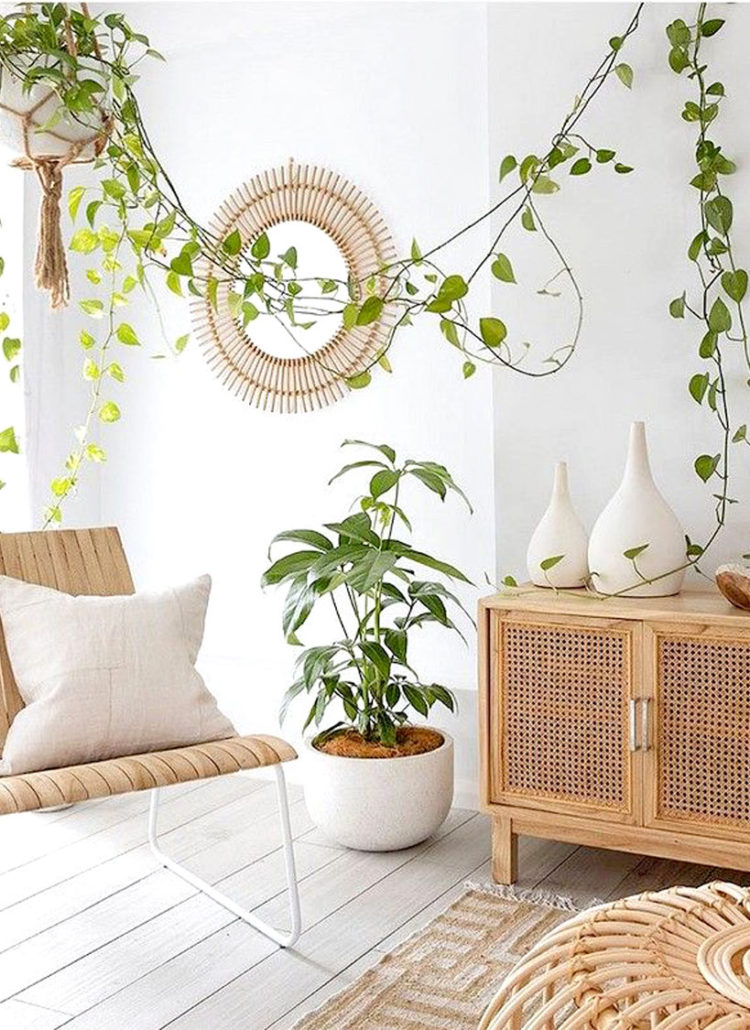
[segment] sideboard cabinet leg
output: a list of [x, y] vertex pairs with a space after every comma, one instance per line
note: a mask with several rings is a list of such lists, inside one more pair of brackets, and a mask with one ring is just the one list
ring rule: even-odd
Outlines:
[[517, 837], [512, 831], [511, 819], [506, 817], [492, 816], [492, 876], [495, 883], [510, 885], [517, 879], [517, 860], [518, 854]]

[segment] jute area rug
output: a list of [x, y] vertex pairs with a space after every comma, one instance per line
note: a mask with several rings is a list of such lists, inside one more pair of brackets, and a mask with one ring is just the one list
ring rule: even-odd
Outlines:
[[470, 1030], [475, 1030], [484, 1009], [496, 992], [506, 973], [542, 936], [577, 910], [569, 901], [540, 892], [520, 891], [507, 888], [467, 884], [466, 892], [444, 912], [343, 991], [297, 1023], [294, 1030]]

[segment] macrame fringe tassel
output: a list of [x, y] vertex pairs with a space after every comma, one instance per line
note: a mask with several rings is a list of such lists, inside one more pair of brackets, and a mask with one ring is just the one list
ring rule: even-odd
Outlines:
[[35, 281], [38, 288], [49, 292], [51, 307], [56, 310], [67, 305], [69, 298], [69, 283], [67, 263], [61, 228], [62, 165], [58, 160], [40, 160], [33, 163], [42, 189], [35, 268]]

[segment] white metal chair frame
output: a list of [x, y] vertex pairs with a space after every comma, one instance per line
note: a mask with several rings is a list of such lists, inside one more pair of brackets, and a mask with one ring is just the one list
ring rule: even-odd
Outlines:
[[151, 789], [148, 823], [148, 837], [152, 852], [163, 866], [180, 877], [239, 918], [250, 925], [283, 948], [292, 947], [299, 938], [301, 931], [301, 912], [285, 775], [281, 763], [273, 766], [275, 771], [287, 885], [291, 918], [290, 930], [286, 932], [273, 927], [220, 891], [165, 854], [158, 845], [158, 815], [160, 788]]

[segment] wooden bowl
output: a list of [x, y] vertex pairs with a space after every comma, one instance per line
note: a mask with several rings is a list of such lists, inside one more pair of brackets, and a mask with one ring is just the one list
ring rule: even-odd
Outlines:
[[717, 568], [715, 576], [718, 588], [731, 604], [741, 609], [750, 610], [750, 566], [735, 564], [727, 564]]

